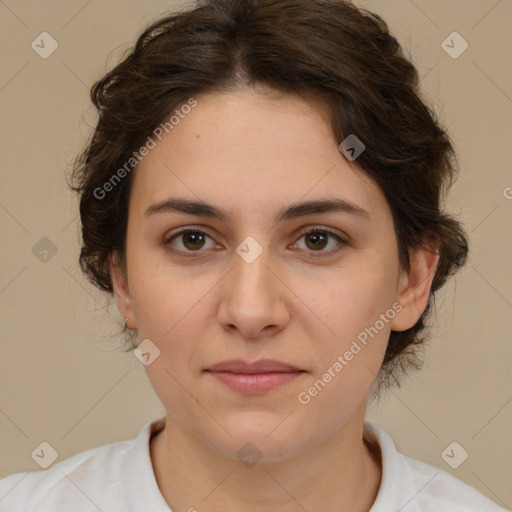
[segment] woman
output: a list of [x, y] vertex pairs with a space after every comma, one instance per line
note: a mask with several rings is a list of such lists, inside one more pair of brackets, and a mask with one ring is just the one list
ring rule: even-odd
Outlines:
[[92, 97], [100, 115], [93, 137], [76, 164], [73, 189], [79, 193], [83, 240], [79, 263], [94, 285], [114, 296], [141, 361], [167, 415], [146, 425], [135, 440], [115, 443], [77, 454], [44, 472], [11, 475], [0, 483], [0, 510], [261, 511], [348, 510], [352, 512], [423, 511], [499, 511], [503, 509], [450, 474], [398, 453], [387, 431], [364, 420], [368, 401], [420, 363], [418, 352], [425, 337], [425, 323], [435, 293], [467, 259], [467, 238], [460, 224], [442, 211], [441, 194], [455, 176], [454, 153], [449, 137], [419, 95], [418, 74], [381, 18], [341, 0], [209, 0], [192, 10], [160, 20], [141, 34], [132, 53], [93, 87]]

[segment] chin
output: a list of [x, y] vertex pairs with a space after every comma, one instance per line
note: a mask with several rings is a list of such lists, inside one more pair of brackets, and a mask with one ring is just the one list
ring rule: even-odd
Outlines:
[[212, 439], [211, 435], [213, 431], [209, 430], [206, 436], [209, 443], [215, 447], [218, 451], [229, 457], [241, 460], [246, 457], [263, 462], [279, 461], [290, 457], [308, 443], [307, 435], [304, 429], [304, 425], [300, 428], [292, 423], [291, 418], [284, 419], [287, 415], [280, 415], [279, 417], [253, 413], [247, 413], [245, 417], [222, 422], [226, 429], [231, 435], [226, 434]]

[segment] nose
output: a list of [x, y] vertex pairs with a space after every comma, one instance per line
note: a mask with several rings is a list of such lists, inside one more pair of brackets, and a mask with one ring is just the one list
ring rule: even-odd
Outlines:
[[244, 257], [235, 252], [233, 258], [233, 265], [221, 285], [221, 297], [218, 314], [218, 320], [223, 329], [230, 331], [238, 331], [241, 336], [254, 339], [271, 336], [283, 330], [289, 321], [288, 298], [290, 292], [279, 274], [276, 262], [272, 260], [270, 249], [266, 248], [253, 260]]

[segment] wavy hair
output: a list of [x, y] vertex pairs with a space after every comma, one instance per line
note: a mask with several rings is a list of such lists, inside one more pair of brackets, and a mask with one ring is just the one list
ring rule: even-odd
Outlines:
[[[244, 87], [260, 85], [285, 93], [313, 96], [324, 101], [328, 108], [333, 134], [340, 143], [349, 134], [355, 134], [367, 147], [357, 160], [358, 165], [380, 188], [391, 206], [401, 269], [410, 270], [409, 251], [426, 246], [426, 240], [434, 238], [438, 243], [439, 262], [434, 276], [427, 307], [415, 325], [408, 330], [391, 333], [382, 366], [376, 380], [377, 395], [382, 386], [400, 385], [399, 377], [410, 369], [420, 369], [422, 362], [420, 351], [428, 335], [426, 322], [431, 312], [435, 292], [467, 261], [468, 239], [459, 222], [442, 209], [445, 195], [457, 172], [457, 158], [450, 138], [421, 94], [417, 70], [381, 17], [344, 0], [202, 0], [193, 8], [167, 15], [144, 30], [120, 63], [93, 85], [90, 95], [100, 117], [91, 138], [74, 163], [70, 188], [79, 194], [82, 229], [82, 245], [79, 260], [82, 271], [93, 284], [112, 298], [113, 290], [108, 264], [110, 255], [117, 254], [124, 269], [129, 196], [134, 172], [130, 173], [110, 191], [107, 199], [99, 199], [95, 191], [131, 158], [157, 126], [175, 109], [203, 93], [232, 91]], [[134, 345], [134, 334], [124, 328], [129, 351]]]

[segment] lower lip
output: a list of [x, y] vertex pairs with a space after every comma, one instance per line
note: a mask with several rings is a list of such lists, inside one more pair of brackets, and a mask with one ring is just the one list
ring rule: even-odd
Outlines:
[[248, 394], [254, 394], [263, 393], [271, 390], [288, 383], [304, 373], [305, 372], [274, 372], [255, 374], [244, 374], [228, 372], [220, 372], [209, 372], [213, 376], [228, 387], [236, 391]]

